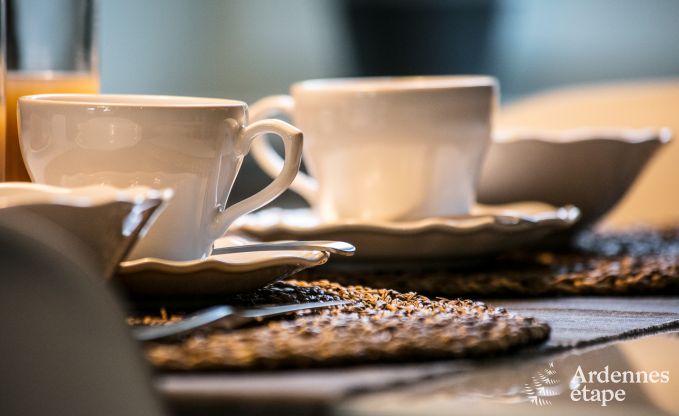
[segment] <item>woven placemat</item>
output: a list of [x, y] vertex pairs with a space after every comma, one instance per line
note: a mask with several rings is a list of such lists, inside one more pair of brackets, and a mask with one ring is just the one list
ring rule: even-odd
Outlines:
[[[173, 370], [221, 369], [240, 370], [323, 367], [374, 362], [397, 362], [492, 355], [522, 346], [542, 342], [548, 338], [550, 330], [548, 325], [530, 318], [513, 315], [504, 309], [469, 300], [432, 299], [413, 293], [402, 293], [388, 289], [375, 289], [359, 286], [344, 286], [326, 281], [304, 282], [298, 280], [278, 283], [235, 299], [227, 300], [231, 304], [257, 304], [309, 302], [343, 299], [355, 301], [351, 305], [297, 312], [283, 318], [272, 320], [247, 328], [231, 331], [227, 331], [214, 327], [195, 332], [177, 341], [165, 343], [150, 343], [145, 346], [146, 357], [157, 368]], [[130, 318], [130, 324], [159, 324], [181, 317], [165, 310], [162, 316], [138, 316]]]
[[679, 293], [679, 227], [659, 229], [637, 229], [624, 232], [585, 232], [577, 239], [574, 249], [567, 251], [524, 250], [502, 256], [466, 270], [429, 267], [424, 263], [419, 270], [353, 272], [324, 269], [309, 269], [296, 277], [300, 279], [311, 280], [322, 278], [344, 284], [360, 284], [446, 297], [515, 297], [557, 295], [670, 295]]

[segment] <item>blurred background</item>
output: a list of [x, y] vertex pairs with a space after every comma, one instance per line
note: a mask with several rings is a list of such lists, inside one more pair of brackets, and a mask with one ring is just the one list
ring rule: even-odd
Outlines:
[[576, 83], [679, 75], [679, 2], [672, 0], [578, 0], [556, 1], [529, 0], [229, 0], [101, 0], [100, 50], [103, 92], [159, 93], [240, 98], [248, 102], [273, 93], [284, 93], [292, 82], [309, 78], [372, 75], [488, 73], [500, 78], [504, 102], [547, 88]]
[[[477, 73], [493, 74], [500, 80], [503, 106], [508, 105], [506, 114], [500, 112], [498, 124], [526, 124], [521, 108], [524, 98], [556, 88], [576, 88], [542, 95], [532, 106], [545, 108], [538, 120], [552, 127], [576, 127], [582, 125], [606, 125], [638, 127], [668, 125], [679, 131], [679, 82], [679, 32], [679, 2], [671, 0], [581, 0], [555, 1], [533, 0], [200, 0], [100, 0], [100, 56], [102, 93], [142, 93], [226, 97], [252, 102], [267, 95], [285, 93], [292, 82], [312, 78], [350, 76]], [[612, 217], [614, 223], [637, 221], [663, 222], [679, 218], [679, 148], [674, 142], [656, 159]], [[231, 198], [233, 202], [259, 189], [270, 180], [248, 159]], [[611, 94], [607, 86], [632, 91], [623, 98]], [[295, 204], [301, 200], [289, 195], [278, 203]], [[633, 116], [623, 117], [629, 106], [639, 110]], [[640, 97], [637, 85], [651, 85]], [[593, 95], [599, 99], [593, 107], [587, 98]], [[560, 103], [567, 95], [569, 104]]]

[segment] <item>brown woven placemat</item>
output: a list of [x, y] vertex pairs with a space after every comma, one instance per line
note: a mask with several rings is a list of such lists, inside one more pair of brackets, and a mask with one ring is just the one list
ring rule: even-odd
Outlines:
[[302, 273], [298, 278], [311, 280], [322, 278], [345, 284], [361, 284], [376, 287], [387, 287], [402, 291], [411, 291], [438, 296], [459, 297], [515, 297], [557, 295], [664, 295], [679, 294], [679, 227], [658, 229], [638, 229], [621, 232], [587, 232], [580, 235], [573, 250], [564, 251], [525, 250], [515, 253], [507, 254], [466, 270], [429, 267], [425, 264], [419, 265], [417, 270], [399, 271], [365, 271], [355, 272], [327, 269], [311, 269]]
[[[326, 281], [307, 282], [290, 281], [276, 284], [229, 301], [229, 303], [254, 304], [303, 302], [337, 299], [347, 299], [356, 302], [350, 305], [292, 313], [285, 318], [272, 320], [247, 328], [231, 331], [225, 331], [214, 327], [193, 333], [175, 342], [146, 344], [146, 357], [157, 368], [176, 370], [219, 369], [239, 370], [322, 367], [373, 362], [397, 362], [492, 355], [525, 345], [541, 342], [549, 338], [549, 326], [532, 318], [513, 315], [504, 309], [469, 300], [432, 299], [413, 293], [402, 293], [388, 289], [372, 289], [360, 286], [348, 287]], [[170, 312], [164, 316], [138, 316], [130, 318], [131, 323], [160, 323], [177, 318]]]

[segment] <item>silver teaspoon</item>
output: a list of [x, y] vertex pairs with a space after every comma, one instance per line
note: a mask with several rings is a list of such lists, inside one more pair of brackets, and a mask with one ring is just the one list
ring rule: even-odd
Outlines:
[[325, 251], [334, 254], [345, 256], [352, 256], [355, 252], [355, 247], [347, 242], [337, 241], [279, 241], [275, 242], [269, 242], [255, 243], [233, 246], [214, 248], [211, 255], [263, 251], [277, 251], [300, 250], [312, 250]]

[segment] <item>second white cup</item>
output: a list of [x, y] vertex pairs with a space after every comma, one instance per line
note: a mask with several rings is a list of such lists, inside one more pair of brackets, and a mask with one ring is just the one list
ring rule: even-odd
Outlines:
[[[288, 116], [305, 134], [304, 161], [311, 175], [299, 174], [290, 188], [305, 198], [320, 217], [327, 222], [340, 220], [397, 221], [468, 214], [475, 199], [477, 183], [483, 158], [490, 141], [492, 112], [496, 104], [498, 87], [495, 78], [484, 76], [431, 76], [424, 77], [368, 78], [312, 80], [293, 84], [288, 95], [266, 97], [250, 107], [251, 119], [256, 120], [281, 114]], [[279, 173], [283, 162], [267, 141], [257, 139], [253, 144], [253, 155], [259, 164], [269, 175], [274, 176]]]

